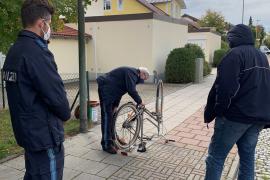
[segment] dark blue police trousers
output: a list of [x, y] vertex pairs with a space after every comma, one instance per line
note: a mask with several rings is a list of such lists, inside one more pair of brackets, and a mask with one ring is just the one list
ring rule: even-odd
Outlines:
[[63, 144], [60, 145], [54, 148], [46, 149], [48, 150], [39, 151], [35, 152], [25, 151], [25, 164], [26, 170], [24, 178], [24, 180], [62, 180], [63, 176], [64, 162], [64, 149]]
[[101, 110], [101, 127], [102, 135], [101, 144], [103, 149], [107, 149], [112, 147], [114, 145], [115, 135], [115, 129], [114, 108], [117, 108], [119, 104], [120, 100], [121, 99], [116, 99], [110, 96], [111, 92], [110, 94], [111, 89], [107, 86], [106, 85], [104, 86], [99, 86], [98, 91], [100, 100]]

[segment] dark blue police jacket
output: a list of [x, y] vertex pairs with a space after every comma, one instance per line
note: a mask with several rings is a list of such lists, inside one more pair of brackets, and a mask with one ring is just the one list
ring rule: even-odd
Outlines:
[[228, 32], [228, 39], [231, 49], [222, 60], [219, 66], [216, 80], [209, 94], [207, 105], [205, 111], [205, 122], [210, 122], [217, 116], [223, 116], [232, 121], [243, 123], [270, 125], [270, 70], [268, 61], [266, 55], [262, 53], [254, 47], [254, 39], [250, 28], [244, 25], [238, 25]]
[[125, 94], [128, 93], [134, 100], [137, 104], [141, 104], [142, 100], [138, 93], [136, 89], [136, 85], [143, 82], [144, 81], [140, 79], [139, 74], [139, 70], [135, 68], [129, 67], [119, 67], [109, 72], [104, 75], [97, 78], [97, 81], [100, 87], [103, 85], [110, 89], [109, 94], [106, 94], [107, 97], [103, 98], [112, 101], [120, 102], [121, 97]]
[[61, 144], [64, 140], [63, 120], [64, 122], [70, 118], [70, 112], [69, 105], [62, 80], [57, 71], [57, 67], [55, 63], [53, 54], [48, 49], [47, 43], [39, 36], [32, 32], [24, 30], [25, 31], [20, 32], [17, 40], [8, 52], [3, 69], [3, 77], [6, 82], [6, 87], [12, 123], [13, 128], [16, 140], [19, 145], [29, 151], [38, 151], [47, 149]]

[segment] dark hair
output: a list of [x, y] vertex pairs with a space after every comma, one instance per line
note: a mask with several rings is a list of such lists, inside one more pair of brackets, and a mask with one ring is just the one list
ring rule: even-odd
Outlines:
[[25, 28], [34, 24], [38, 19], [42, 18], [47, 20], [49, 17], [49, 16], [54, 14], [54, 7], [47, 1], [49, 0], [25, 0], [22, 6], [21, 10], [21, 14], [22, 24], [24, 28]]

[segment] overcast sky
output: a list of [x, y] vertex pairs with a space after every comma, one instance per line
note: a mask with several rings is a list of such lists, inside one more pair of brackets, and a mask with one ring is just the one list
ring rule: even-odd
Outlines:
[[[241, 23], [242, 19], [242, 7], [243, 1], [241, 0], [185, 0], [186, 6], [187, 4], [187, 9], [183, 12], [193, 16], [199, 18], [204, 14], [207, 9], [211, 9], [222, 13], [225, 17], [226, 21], [230, 22], [233, 24], [237, 24]], [[270, 32], [270, 0], [245, 0], [245, 9], [244, 24], [248, 24], [249, 17], [252, 16], [254, 25], [256, 25], [257, 24], [257, 20], [259, 20], [258, 24], [261, 24], [265, 27], [268, 32]]]

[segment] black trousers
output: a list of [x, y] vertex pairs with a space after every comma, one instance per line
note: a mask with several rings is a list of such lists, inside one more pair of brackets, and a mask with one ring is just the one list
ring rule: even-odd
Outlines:
[[29, 151], [25, 151], [25, 166], [26, 170], [24, 178], [24, 180], [62, 180], [63, 176], [64, 162], [64, 149], [63, 144], [62, 144], [57, 147], [48, 149], [43, 151], [33, 152]]
[[116, 99], [111, 96], [111, 90], [109, 86], [99, 86], [98, 90], [101, 108], [101, 127], [102, 135], [101, 144], [103, 149], [107, 149], [111, 147], [112, 146], [115, 139], [115, 132], [114, 109], [118, 107], [121, 99]]

